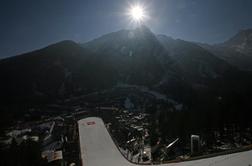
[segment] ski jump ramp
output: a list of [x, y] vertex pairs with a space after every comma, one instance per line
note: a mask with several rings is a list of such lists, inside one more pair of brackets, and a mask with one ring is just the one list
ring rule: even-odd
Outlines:
[[[80, 150], [82, 166], [137, 166], [137, 164], [132, 163], [127, 160], [121, 153], [116, 146], [106, 128], [102, 119], [95, 117], [91, 117], [83, 119], [78, 121]], [[247, 151], [225, 155], [208, 158], [189, 161], [176, 162], [176, 163], [161, 164], [160, 166], [252, 166], [252, 150]]]

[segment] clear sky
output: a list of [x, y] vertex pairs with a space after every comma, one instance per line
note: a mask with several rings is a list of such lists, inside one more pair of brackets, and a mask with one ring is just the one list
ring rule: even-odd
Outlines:
[[125, 14], [130, 4], [140, 3], [144, 5], [149, 16], [145, 23], [154, 33], [161, 34], [165, 34], [172, 37], [192, 41], [211, 43], [221, 42], [229, 38], [242, 29], [252, 28], [252, 0], [0, 0], [0, 58], [19, 54], [43, 47], [56, 42], [67, 39], [79, 42], [84, 42], [98, 37], [104, 34], [122, 29], [128, 29], [133, 28], [129, 20]]

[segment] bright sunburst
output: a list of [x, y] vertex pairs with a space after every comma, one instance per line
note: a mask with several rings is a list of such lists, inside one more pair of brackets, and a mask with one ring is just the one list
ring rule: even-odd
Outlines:
[[135, 6], [131, 8], [130, 12], [131, 16], [134, 20], [139, 21], [143, 20], [144, 14], [143, 8], [140, 6]]
[[128, 14], [130, 17], [134, 22], [139, 22], [137, 23], [142, 22], [143, 22], [146, 17], [146, 15], [144, 7], [140, 5], [132, 5], [129, 10]]

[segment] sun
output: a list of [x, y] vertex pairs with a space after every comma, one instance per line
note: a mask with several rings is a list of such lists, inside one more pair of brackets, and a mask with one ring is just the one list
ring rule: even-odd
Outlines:
[[144, 12], [142, 7], [140, 6], [135, 6], [131, 8], [130, 13], [132, 18], [137, 21], [141, 21], [142, 20], [144, 16]]
[[125, 13], [129, 20], [130, 25], [135, 26], [137, 26], [145, 24], [151, 19], [148, 13], [149, 12], [150, 12], [149, 8], [150, 6], [148, 4], [144, 3], [138, 3], [130, 4], [129, 2], [127, 10]]
[[142, 22], [144, 20], [145, 16], [145, 12], [143, 7], [139, 5], [134, 5], [136, 6], [132, 6], [129, 11], [129, 14], [132, 20], [136, 22]]

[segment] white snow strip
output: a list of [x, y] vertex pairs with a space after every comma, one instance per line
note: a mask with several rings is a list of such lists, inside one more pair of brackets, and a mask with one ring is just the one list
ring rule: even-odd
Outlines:
[[[113, 141], [105, 126], [103, 121], [99, 118], [93, 117], [89, 117], [91, 118], [86, 118], [78, 121], [79, 133], [80, 145], [82, 165], [85, 166], [137, 166], [137, 164], [131, 163], [125, 158], [123, 156]], [[242, 152], [225, 155], [215, 157], [196, 160], [165, 164], [162, 166], [252, 166], [252, 150]]]

